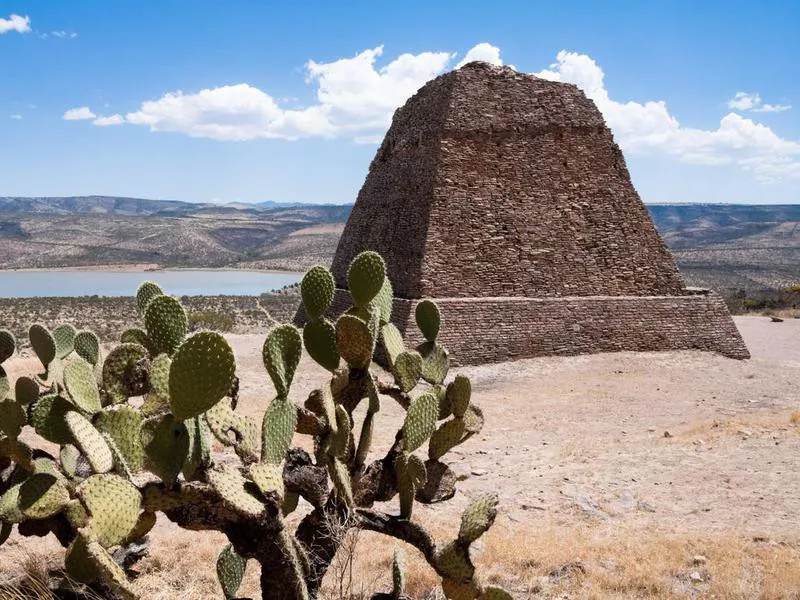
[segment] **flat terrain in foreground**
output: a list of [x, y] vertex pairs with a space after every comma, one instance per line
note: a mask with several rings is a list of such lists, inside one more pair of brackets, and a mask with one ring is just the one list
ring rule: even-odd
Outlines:
[[[736, 318], [754, 358], [745, 362], [697, 352], [620, 353], [573, 357], [549, 357], [458, 370], [473, 379], [473, 400], [485, 410], [486, 426], [482, 433], [445, 457], [463, 480], [454, 499], [440, 506], [416, 506], [414, 518], [429, 524], [443, 540], [456, 534], [460, 510], [478, 493], [497, 490], [501, 497], [501, 516], [479, 545], [476, 561], [490, 579], [503, 583], [520, 598], [800, 598], [800, 319], [774, 323], [765, 317]], [[224, 542], [220, 535], [183, 531], [165, 521], [158, 524], [150, 554], [140, 565], [139, 585], [145, 598], [219, 598], [213, 561]], [[231, 335], [242, 381], [242, 411], [259, 416], [274, 393], [259, 358], [263, 335]], [[54, 540], [11, 538], [0, 550], [0, 581], [60, 566], [61, 554]], [[390, 561], [395, 542], [363, 532], [356, 538], [356, 559], [350, 594], [389, 587]], [[416, 598], [435, 598], [435, 577], [408, 547], [409, 593]], [[402, 420], [402, 410], [387, 398], [379, 415], [375, 457], [385, 452]], [[304, 356], [291, 397], [298, 403], [324, 378], [324, 372]], [[346, 564], [335, 564], [326, 582], [328, 598], [340, 598], [340, 581], [348, 581]], [[18, 358], [9, 365], [12, 378], [34, 367], [30, 359]], [[250, 568], [241, 595], [256, 595], [257, 574]], [[305, 507], [301, 506], [292, 520], [300, 519]]]

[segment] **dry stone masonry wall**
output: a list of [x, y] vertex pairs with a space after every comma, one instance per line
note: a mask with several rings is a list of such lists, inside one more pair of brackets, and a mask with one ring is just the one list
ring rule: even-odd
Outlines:
[[442, 308], [449, 325], [442, 330], [443, 340], [464, 363], [478, 363], [540, 355], [607, 351], [693, 348], [717, 351], [736, 358], [748, 357], [747, 351], [720, 297], [686, 290], [675, 263], [632, 184], [622, 153], [594, 103], [574, 85], [552, 82], [483, 63], [472, 63], [428, 82], [396, 112], [391, 127], [377, 153], [339, 243], [332, 268], [338, 287], [345, 288], [347, 267], [356, 253], [370, 248], [383, 254], [398, 298], [395, 320], [401, 329], [410, 329], [415, 299], [433, 297]]

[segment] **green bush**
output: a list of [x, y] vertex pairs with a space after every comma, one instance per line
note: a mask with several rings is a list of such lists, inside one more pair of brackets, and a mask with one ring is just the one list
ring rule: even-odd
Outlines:
[[225, 333], [232, 332], [236, 325], [236, 321], [232, 316], [212, 311], [197, 311], [188, 313], [189, 331], [195, 331], [202, 329], [206, 329]]

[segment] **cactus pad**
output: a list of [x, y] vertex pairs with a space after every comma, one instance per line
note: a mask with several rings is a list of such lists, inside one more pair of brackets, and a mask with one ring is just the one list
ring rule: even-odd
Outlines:
[[419, 345], [416, 349], [423, 358], [422, 377], [429, 383], [433, 385], [441, 384], [444, 380], [449, 369], [449, 358], [446, 349], [442, 346], [434, 342], [429, 341]]
[[262, 494], [268, 496], [276, 493], [279, 498], [283, 498], [284, 494], [283, 469], [279, 464], [263, 463], [252, 463], [249, 468], [249, 476], [255, 483]]
[[157, 296], [163, 295], [162, 289], [154, 281], [144, 281], [137, 290], [136, 294], [137, 308], [140, 315], [144, 315], [151, 300]]
[[398, 355], [405, 351], [405, 346], [402, 335], [396, 326], [392, 323], [387, 323], [381, 327], [380, 333], [383, 346], [386, 351], [389, 358], [390, 365], [393, 365]]
[[394, 361], [392, 370], [395, 377], [395, 381], [403, 392], [410, 392], [418, 383], [422, 374], [422, 358], [418, 352], [414, 351], [405, 351], [398, 354]]
[[398, 600], [403, 596], [405, 588], [405, 568], [402, 551], [399, 548], [395, 548], [393, 557], [392, 570], [392, 577], [393, 585], [392, 596]]
[[412, 515], [415, 492], [415, 486], [412, 478], [409, 472], [408, 463], [409, 454], [404, 452], [397, 455], [395, 462], [395, 469], [399, 496], [400, 512], [400, 516], [405, 519], [410, 519]]
[[[223, 399], [205, 413], [205, 418], [213, 435], [223, 444], [229, 446], [233, 445], [241, 448], [243, 452], [250, 454], [254, 453], [257, 447], [258, 427], [255, 421], [249, 417], [239, 414], [232, 410], [228, 400]], [[235, 439], [234, 441], [228, 436], [232, 432]]]
[[59, 454], [59, 463], [64, 473], [71, 477], [75, 476], [77, 469], [80, 452], [73, 444], [66, 444], [61, 446]]
[[45, 368], [51, 363], [56, 356], [56, 343], [51, 334], [42, 324], [35, 324], [30, 327], [28, 334], [31, 345], [35, 353]]
[[15, 399], [22, 405], [27, 405], [31, 404], [37, 400], [39, 395], [39, 385], [31, 377], [21, 376], [16, 380], [15, 387]]
[[317, 415], [324, 418], [333, 433], [335, 433], [337, 429], [334, 399], [331, 390], [331, 386], [328, 384], [319, 389], [313, 390], [309, 395], [305, 403], [305, 407], [313, 412]]
[[86, 545], [86, 553], [91, 563], [102, 580], [123, 600], [135, 600], [139, 597], [122, 568], [102, 546], [95, 540], [89, 540]]
[[102, 379], [104, 388], [113, 402], [123, 402], [127, 397], [126, 375], [136, 368], [138, 364], [148, 358], [148, 352], [141, 344], [123, 343], [113, 349], [105, 359], [102, 369]]
[[16, 349], [16, 340], [13, 334], [9, 330], [0, 329], [0, 363], [4, 362], [10, 358], [14, 353]]
[[42, 472], [33, 474], [22, 483], [19, 489], [19, 508], [25, 517], [36, 519], [44, 519], [54, 515], [63, 510], [70, 498], [68, 489], [62, 479], [51, 473]]
[[148, 337], [152, 340], [156, 354], [165, 353], [171, 356], [182, 342], [188, 331], [188, 318], [185, 310], [177, 299], [167, 295], [158, 295], [149, 302], [146, 309], [144, 321]]
[[427, 341], [434, 343], [438, 335], [441, 323], [441, 315], [438, 307], [432, 300], [424, 299], [417, 303], [415, 310], [415, 319], [418, 327]]
[[20, 403], [10, 397], [4, 400], [0, 400], [0, 430], [12, 439], [16, 439], [19, 435], [23, 426], [27, 424], [27, 417], [25, 411]]
[[108, 474], [90, 476], [77, 487], [76, 492], [85, 506], [90, 517], [89, 526], [93, 535], [102, 546], [106, 548], [119, 544], [127, 538], [137, 523], [141, 505], [141, 494], [135, 486], [118, 475]]
[[80, 583], [89, 584], [97, 580], [98, 575], [96, 567], [93, 560], [88, 551], [89, 538], [87, 533], [78, 531], [78, 534], [67, 549], [65, 556], [65, 569], [70, 578]]
[[235, 598], [242, 582], [246, 568], [247, 560], [237, 553], [229, 543], [219, 554], [216, 564], [216, 570], [219, 581], [221, 585], [225, 600], [231, 600]]
[[261, 500], [254, 494], [259, 492], [255, 483], [244, 478], [238, 470], [228, 467], [224, 467], [220, 470], [210, 470], [207, 474], [209, 482], [232, 509], [249, 516], [258, 516], [263, 513], [265, 507]]
[[471, 384], [468, 378], [462, 375], [456, 375], [455, 379], [447, 387], [447, 399], [451, 410], [454, 415], [459, 418], [463, 418], [469, 406], [471, 394]]
[[56, 345], [56, 355], [58, 359], [63, 359], [73, 352], [74, 348], [74, 340], [77, 332], [71, 324], [63, 324], [55, 327], [52, 331], [52, 335]]
[[455, 541], [446, 545], [437, 552], [436, 561], [439, 568], [438, 571], [445, 574], [447, 578], [465, 584], [470, 583], [474, 574], [474, 566], [471, 562], [467, 552], [461, 543]]
[[289, 324], [285, 324], [273, 328], [268, 334], [262, 349], [263, 362], [272, 380], [278, 396], [283, 397], [287, 395], [302, 353], [302, 342], [300, 334], [296, 327]]
[[64, 383], [68, 393], [74, 404], [83, 411], [89, 414], [93, 414], [97, 412], [101, 409], [101, 402], [96, 379], [94, 372], [89, 364], [81, 359], [69, 362], [64, 368]]
[[330, 457], [328, 461], [328, 469], [329, 475], [333, 483], [340, 498], [351, 509], [355, 504], [352, 489], [350, 475], [346, 466], [342, 461], [334, 457]]
[[319, 319], [329, 308], [333, 299], [335, 286], [333, 277], [326, 267], [316, 266], [308, 270], [304, 276], [301, 283], [301, 294], [303, 302], [307, 315], [313, 320]]
[[141, 413], [131, 406], [124, 404], [106, 408], [94, 416], [93, 423], [98, 430], [111, 438], [125, 463], [133, 471], [138, 471], [142, 469], [144, 464], [144, 450], [140, 435], [140, 431], [142, 420]]
[[335, 418], [337, 426], [336, 432], [331, 434], [331, 438], [329, 451], [331, 455], [335, 456], [343, 460], [346, 458], [350, 442], [352, 430], [352, 424], [350, 416], [347, 411], [341, 404], [337, 404], [335, 410]]
[[181, 470], [189, 452], [190, 440], [188, 430], [184, 422], [175, 418], [172, 414], [168, 413], [147, 419], [143, 423], [141, 429], [141, 438], [145, 453], [145, 464], [147, 468], [165, 482], [170, 483], [174, 481]]
[[372, 301], [382, 288], [385, 277], [385, 263], [380, 255], [372, 251], [365, 251], [356, 256], [350, 266], [347, 274], [348, 286], [355, 306], [363, 307]]
[[262, 462], [278, 465], [283, 461], [294, 434], [297, 420], [296, 407], [287, 399], [280, 397], [273, 399], [265, 412], [262, 423], [262, 435], [261, 458]]
[[432, 435], [429, 444], [429, 458], [432, 460], [438, 460], [451, 449], [464, 441], [466, 433], [465, 427], [463, 419], [458, 418], [454, 418], [442, 424]]
[[58, 444], [72, 443], [72, 436], [66, 424], [66, 414], [74, 410], [74, 406], [67, 400], [57, 395], [42, 396], [34, 405], [30, 414], [30, 421], [38, 435], [51, 442]]
[[307, 351], [311, 358], [326, 369], [334, 372], [339, 366], [340, 358], [336, 343], [336, 330], [333, 324], [326, 319], [319, 319], [306, 324], [303, 329], [303, 342]]
[[235, 371], [235, 360], [232, 349], [221, 334], [209, 331], [201, 331], [186, 339], [174, 355], [169, 373], [169, 401], [173, 414], [180, 420], [192, 418], [206, 411], [226, 396], [231, 389]]
[[20, 509], [20, 490], [22, 483], [16, 483], [6, 490], [0, 498], [0, 521], [10, 523], [19, 523], [25, 520], [25, 516]]
[[187, 480], [198, 479], [198, 470], [209, 465], [211, 457], [211, 433], [208, 425], [205, 419], [201, 416], [197, 416], [185, 422], [189, 436], [189, 451], [187, 459], [182, 468], [182, 473]]
[[99, 339], [95, 333], [84, 329], [76, 334], [73, 343], [76, 354], [89, 363], [96, 366], [100, 359], [100, 344]]
[[111, 450], [100, 432], [84, 417], [76, 411], [68, 411], [64, 418], [75, 444], [87, 458], [93, 470], [97, 473], [106, 473], [114, 468], [114, 458]]
[[468, 545], [476, 540], [491, 527], [497, 515], [498, 498], [496, 494], [486, 494], [472, 501], [462, 515], [462, 519], [458, 537], [459, 541]]
[[501, 587], [495, 586], [484, 586], [482, 593], [479, 597], [479, 600], [514, 600], [512, 595]]
[[393, 310], [393, 289], [391, 283], [387, 275], [384, 279], [381, 289], [373, 300], [373, 304], [378, 311], [380, 325], [384, 325], [390, 322], [391, 317]]
[[146, 348], [148, 352], [152, 357], [158, 354], [158, 350], [153, 342], [144, 330], [137, 328], [131, 328], [124, 330], [120, 337], [120, 342], [123, 343], [138, 344]]
[[145, 537], [153, 528], [157, 521], [157, 516], [154, 512], [148, 511], [141, 512], [133, 529], [122, 543], [124, 544], [138, 541]]
[[421, 446], [431, 435], [435, 430], [438, 413], [438, 401], [434, 394], [426, 393], [412, 401], [408, 409], [402, 431], [403, 432], [404, 448], [407, 452], [412, 452]]
[[337, 346], [342, 357], [352, 368], [364, 368], [369, 365], [374, 351], [375, 339], [367, 323], [352, 314], [344, 314], [336, 321], [336, 334]]

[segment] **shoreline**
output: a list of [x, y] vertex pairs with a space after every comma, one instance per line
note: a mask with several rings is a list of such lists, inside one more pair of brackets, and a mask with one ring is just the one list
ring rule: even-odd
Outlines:
[[206, 271], [233, 272], [249, 272], [270, 274], [293, 275], [303, 276], [305, 272], [301, 271], [274, 269], [261, 269], [242, 267], [165, 267], [155, 264], [140, 263], [142, 264], [100, 265], [89, 265], [56, 267], [0, 268], [0, 273], [73, 272], [108, 273], [153, 273], [176, 272]]

